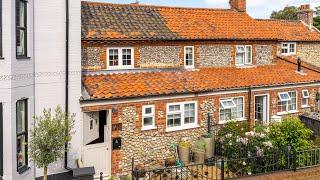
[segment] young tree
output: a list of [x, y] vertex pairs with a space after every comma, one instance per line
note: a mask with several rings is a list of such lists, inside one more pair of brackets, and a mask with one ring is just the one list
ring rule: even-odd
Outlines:
[[47, 175], [48, 165], [60, 159], [64, 156], [65, 148], [65, 143], [68, 143], [71, 139], [72, 130], [74, 126], [74, 114], [70, 115], [62, 111], [61, 107], [59, 105], [55, 110], [55, 114], [52, 114], [51, 109], [44, 109], [43, 114], [38, 117], [34, 117], [35, 128], [31, 131], [31, 139], [29, 143], [30, 151], [30, 156], [33, 161], [37, 167], [44, 169], [44, 180], [47, 180]]

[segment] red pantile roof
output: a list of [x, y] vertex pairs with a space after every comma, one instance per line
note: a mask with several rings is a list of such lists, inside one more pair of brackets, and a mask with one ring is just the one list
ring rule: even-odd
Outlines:
[[310, 29], [301, 22], [292, 22], [277, 20], [259, 20], [251, 18], [246, 12], [239, 12], [231, 9], [187, 8], [169, 7], [145, 5], [127, 4], [123, 5], [106, 3], [86, 2], [82, 2], [82, 38], [86, 40], [173, 40], [196, 39], [213, 39], [217, 40], [221, 39], [226, 40], [230, 39], [245, 40], [271, 40], [294, 41], [320, 41], [320, 33], [314, 29]]
[[219, 90], [245, 88], [251, 86], [255, 87], [259, 86], [269, 86], [293, 84], [317, 82], [320, 82], [320, 73], [303, 67], [304, 74], [296, 73], [297, 65], [291, 62], [281, 59], [277, 59], [275, 64], [246, 68], [227, 67], [202, 69], [194, 71], [181, 71], [177, 70], [176, 72], [147, 72], [114, 74], [96, 75], [87, 75], [83, 77], [83, 83], [90, 97], [89, 99], [111, 99], [148, 96], [167, 95], [190, 93], [197, 93], [214, 91]]

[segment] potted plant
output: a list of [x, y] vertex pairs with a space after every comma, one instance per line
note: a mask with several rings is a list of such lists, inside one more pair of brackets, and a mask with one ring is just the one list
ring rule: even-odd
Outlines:
[[183, 163], [184, 164], [186, 165], [189, 164], [190, 154], [190, 144], [188, 142], [184, 141], [180, 141], [178, 145], [178, 150], [179, 158]]
[[208, 159], [213, 157], [214, 153], [214, 143], [213, 136], [210, 132], [209, 134], [203, 136], [202, 138], [205, 144], [205, 158]]
[[205, 156], [206, 144], [204, 140], [202, 139], [198, 140], [195, 144], [194, 149], [193, 147], [194, 162], [197, 164], [203, 164], [205, 160]]

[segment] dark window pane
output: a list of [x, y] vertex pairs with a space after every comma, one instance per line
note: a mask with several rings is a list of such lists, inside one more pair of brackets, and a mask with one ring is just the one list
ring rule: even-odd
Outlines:
[[16, 52], [17, 56], [27, 56], [27, 20], [26, 22], [27, 16], [26, 18], [27, 12], [27, 5], [26, 1], [22, 0], [16, 0]]

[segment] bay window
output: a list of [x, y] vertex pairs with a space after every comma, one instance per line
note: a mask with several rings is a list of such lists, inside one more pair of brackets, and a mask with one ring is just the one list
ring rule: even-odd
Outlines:
[[25, 0], [16, 0], [16, 55], [18, 58], [21, 57], [27, 57], [27, 1]]
[[107, 51], [107, 68], [112, 70], [113, 69], [129, 69], [134, 67], [134, 49], [132, 48], [108, 48]]
[[294, 91], [290, 92], [283, 92], [278, 94], [279, 101], [278, 102], [278, 113], [294, 112], [297, 111], [297, 93]]
[[192, 128], [197, 126], [197, 103], [195, 102], [184, 102], [182, 103], [175, 103], [167, 104], [167, 130], [170, 131]]
[[234, 98], [224, 99], [220, 100], [220, 123], [224, 123], [231, 120], [243, 120], [244, 118], [244, 97], [238, 97]]
[[24, 172], [27, 168], [28, 164], [28, 148], [27, 144], [28, 140], [28, 115], [27, 100], [18, 100], [16, 104], [16, 134], [17, 132], [16, 140], [17, 145], [16, 143], [17, 150], [16, 148], [17, 155], [16, 153], [17, 161], [17, 171], [20, 173]]
[[148, 106], [143, 106], [142, 109], [142, 130], [147, 130], [156, 128], [155, 127], [155, 106], [153, 105], [146, 105]]
[[252, 64], [252, 46], [250, 45], [246, 45], [244, 46], [236, 46], [236, 63], [234, 64], [239, 65], [248, 65]]

